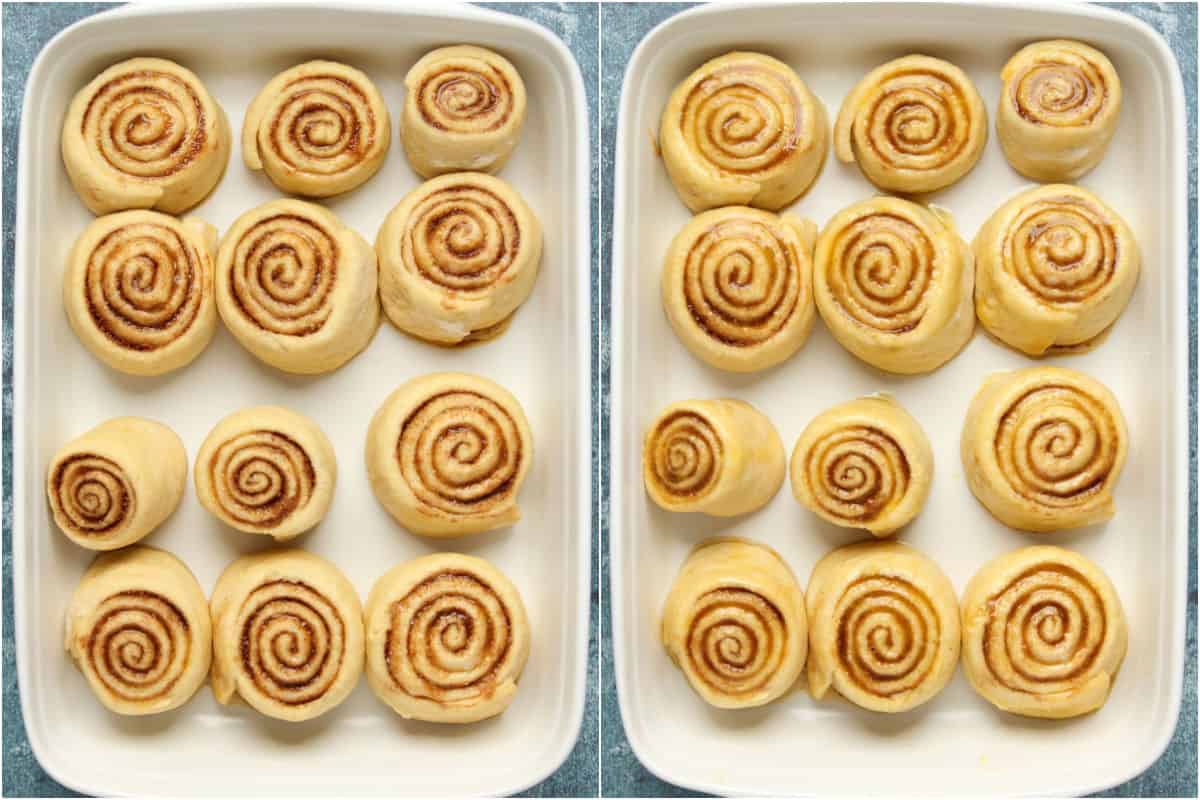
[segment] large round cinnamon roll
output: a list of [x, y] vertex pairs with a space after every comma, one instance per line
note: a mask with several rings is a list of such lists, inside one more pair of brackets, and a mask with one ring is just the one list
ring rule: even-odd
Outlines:
[[85, 205], [96, 215], [129, 209], [152, 209], [177, 215], [200, 203], [220, 181], [230, 156], [231, 134], [225, 113], [192, 72], [173, 62], [157, 58], [134, 58], [108, 67], [74, 97], [68, 109], [62, 132], [62, 153], [68, 176]]
[[976, 270], [975, 306], [979, 320], [989, 332], [1016, 349], [1033, 356], [1085, 350], [1100, 342], [1127, 305], [1139, 278], [1140, 252], [1132, 232], [1119, 215], [1084, 188], [1062, 184], [1043, 185], [1021, 192], [999, 208], [980, 229], [973, 242]]
[[889, 197], [877, 197], [853, 205], [836, 214], [819, 234], [814, 257], [814, 288], [816, 307], [835, 339], [858, 358], [880, 369], [899, 374], [928, 373], [950, 360], [963, 348], [973, 333], [975, 317], [972, 299], [975, 272], [970, 249], [956, 231], [953, 219], [946, 210]]
[[366, 448], [367, 469], [374, 493], [386, 510], [409, 531], [427, 536], [450, 537], [478, 533], [513, 524], [521, 518], [517, 497], [533, 459], [532, 433], [520, 402], [508, 391], [483, 376], [446, 372], [427, 374], [404, 383], [387, 398], [370, 423]]
[[803, 431], [794, 449], [790, 466], [791, 483], [796, 500], [824, 519], [841, 527], [864, 528], [879, 537], [890, 535], [913, 520], [922, 509], [930, 491], [934, 465], [931, 444], [917, 421], [890, 396], [877, 394], [834, 406], [813, 419]]
[[70, 601], [66, 616], [65, 648], [86, 677], [94, 694], [112, 712], [127, 715], [147, 715], [166, 711], [185, 704], [206, 681], [211, 661], [212, 628], [207, 599], [192, 572], [173, 555], [155, 548], [140, 545], [98, 556], [83, 576]]
[[514, 65], [497, 53], [478, 46], [459, 45], [436, 49], [425, 55], [410, 69], [405, 78], [406, 94], [400, 120], [401, 139], [410, 164], [421, 177], [430, 178], [447, 173], [465, 171], [495, 173], [504, 166], [516, 145], [525, 119], [527, 102], [525, 86]]
[[542, 250], [542, 232], [538, 220], [517, 191], [503, 180], [481, 173], [458, 173], [434, 178], [412, 191], [389, 213], [377, 236], [376, 247], [380, 268], [380, 294], [385, 313], [398, 328], [416, 337], [446, 345], [474, 342], [498, 335], [532, 290], [539, 269]]
[[882, 190], [900, 193], [928, 193], [950, 186], [968, 173], [979, 160], [987, 140], [987, 112], [973, 83], [961, 69], [943, 60], [921, 55], [909, 55], [886, 63], [868, 73], [845, 98], [834, 129], [834, 149], [839, 160], [846, 164], [856, 162], [866, 178]]
[[264, 715], [287, 721], [303, 721], [320, 716], [340, 704], [357, 684], [364, 662], [364, 632], [361, 602], [353, 586], [334, 564], [303, 550], [284, 549], [244, 556], [234, 561], [221, 575], [212, 594], [213, 646], [212, 688], [217, 701], [228, 705], [238, 697]]
[[739, 372], [757, 371], [783, 362], [802, 347], [810, 332], [815, 315], [812, 290], [812, 251], [817, 229], [812, 222], [787, 213], [781, 217], [749, 207], [731, 207], [708, 211], [695, 216], [674, 238], [667, 253], [662, 275], [662, 297], [668, 320], [684, 345], [697, 357], [718, 368]]
[[247, 533], [268, 535], [279, 541], [294, 537], [317, 525], [324, 517], [331, 503], [337, 477], [336, 459], [331, 442], [314, 421], [299, 413], [279, 406], [257, 406], [234, 412], [219, 422], [204, 440], [196, 459], [194, 479], [198, 499], [210, 513], [230, 526]]
[[128, 211], [97, 218], [84, 230], [69, 254], [63, 282], [63, 302], [72, 329], [90, 352], [111, 368], [134, 375], [158, 375], [186, 366], [206, 348], [216, 329], [217, 315], [213, 279], [217, 236], [215, 228], [193, 217], [181, 220], [153, 211]]
[[1091, 170], [1103, 157], [1115, 132], [1121, 107], [1121, 85], [1113, 65], [1103, 53], [1085, 44], [1068, 40], [1050, 40], [1033, 43], [1021, 49], [1005, 65], [1001, 74], [1003, 85], [998, 106], [996, 127], [1001, 147], [1013, 168], [1026, 177], [1042, 182], [1072, 182]]
[[1104, 705], [1127, 650], [1126, 618], [1113, 585], [1096, 564], [1077, 553], [1053, 546], [1033, 546], [1012, 551], [989, 562], [969, 581], [962, 598], [963, 656], [966, 675], [977, 692], [1000, 709], [1024, 716], [1059, 719], [1080, 716]]
[[724, 205], [747, 205], [775, 212], [792, 203], [815, 183], [825, 162], [828, 146], [828, 121], [824, 105], [786, 64], [769, 56], [750, 52], [733, 52], [704, 63], [674, 90], [662, 115], [659, 141], [664, 165], [682, 201], [695, 213]]
[[242, 152], [245, 165], [252, 171], [263, 171], [281, 191], [312, 197], [327, 197], [353, 190], [374, 175], [382, 165], [390, 145], [390, 119], [381, 95], [369, 78], [359, 70], [337, 62], [317, 60], [297, 65], [278, 74], [261, 90], [248, 107], [242, 129]]
[[1126, 459], [1128, 440], [1126, 423], [1115, 396], [1099, 382], [1075, 370], [1050, 367], [1035, 367], [991, 375], [971, 401], [962, 433], [961, 456], [969, 487], [982, 504], [1002, 523], [1018, 530], [1047, 532], [1104, 522], [1114, 515], [1113, 491]]
[[239, 343], [262, 361], [286, 372], [318, 375], [337, 369], [364, 349], [376, 333], [379, 321], [378, 274], [375, 253], [365, 240], [324, 207], [290, 198], [268, 202], [238, 217], [221, 241], [217, 259], [216, 285], [217, 307], [224, 322]]
[[746, 708], [764, 705], [787, 693], [802, 672], [808, 649], [804, 594], [788, 566], [777, 553], [764, 545], [738, 539], [716, 539], [700, 544], [685, 561], [671, 589], [663, 611], [661, 632], [667, 652], [699, 695], [711, 705], [722, 708]]
[[173, 513], [182, 499], [187, 471], [187, 455], [182, 441], [170, 428], [155, 421], [134, 417], [122, 417], [109, 420], [63, 445], [50, 463], [47, 478], [47, 494], [54, 520], [65, 535], [79, 546], [94, 550], [112, 550], [132, 544], [149, 534]]
[[453, 553], [436, 553], [402, 563], [385, 573], [374, 585], [366, 603], [367, 679], [376, 695], [402, 717], [442, 723], [470, 723], [501, 714], [512, 703], [530, 648], [529, 622], [518, 590], [504, 574], [481, 558]]
[[816, 700], [825, 696], [831, 687], [852, 703], [870, 710], [891, 713], [910, 710], [934, 698], [952, 678], [958, 660], [960, 647], [960, 620], [956, 595], [949, 580], [932, 560], [910, 547], [896, 542], [869, 541], [842, 547], [827, 554], [815, 565], [806, 595], [810, 635], [808, 688]]
[[715, 516], [732, 516], [752, 512], [766, 505], [781, 487], [785, 476], [786, 456], [778, 434], [768, 418], [748, 403], [734, 399], [680, 401], [668, 405], [651, 424], [643, 445], [643, 478], [647, 493], [656, 504], [669, 511], [700, 512]]

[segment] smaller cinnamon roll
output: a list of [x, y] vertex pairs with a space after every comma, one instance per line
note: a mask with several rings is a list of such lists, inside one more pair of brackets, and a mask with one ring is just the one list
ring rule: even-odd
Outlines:
[[402, 717], [440, 723], [471, 723], [501, 714], [513, 701], [530, 648], [529, 620], [518, 590], [504, 574], [481, 558], [453, 553], [436, 553], [402, 563], [385, 573], [374, 585], [366, 603], [367, 679], [376, 695]]
[[242, 149], [245, 166], [255, 172], [262, 171], [282, 191], [309, 197], [328, 197], [348, 192], [371, 178], [382, 165], [390, 145], [390, 119], [382, 97], [372, 81], [363, 72], [342, 63], [318, 60], [297, 65], [277, 75], [261, 90], [248, 107], [242, 129]]
[[195, 576], [181, 561], [163, 550], [141, 545], [98, 556], [83, 576], [70, 601], [66, 614], [65, 647], [98, 698], [107, 709], [122, 715], [146, 715], [168, 711], [187, 703], [207, 679], [212, 653], [212, 627], [207, 600]]
[[1140, 256], [1135, 236], [1120, 216], [1089, 191], [1063, 183], [1033, 187], [1008, 200], [983, 224], [972, 245], [977, 266], [975, 296], [976, 314], [986, 329], [1003, 342], [1031, 356], [1087, 350], [1099, 342], [1127, 306], [1139, 278]]
[[389, 212], [375, 242], [380, 269], [380, 292], [383, 309], [395, 326], [414, 336], [446, 346], [475, 342], [503, 333], [508, 321], [533, 290], [542, 255], [542, 231], [538, 220], [518, 192], [504, 180], [480, 173], [459, 173], [433, 178], [411, 192]]
[[236, 559], [220, 576], [212, 594], [213, 646], [212, 687], [217, 701], [227, 706], [238, 698], [268, 717], [295, 722], [313, 719], [335, 708], [350, 694], [361, 676], [364, 659], [364, 632], [361, 602], [353, 586], [334, 564], [301, 549], [270, 550]]
[[647, 493], [656, 504], [669, 511], [698, 512], [721, 517], [750, 513], [763, 507], [776, 495], [784, 480], [786, 465], [785, 452], [777, 432], [768, 418], [748, 403], [734, 399], [680, 401], [667, 406], [650, 426], [643, 446], [643, 477]]
[[810, 421], [797, 442], [790, 463], [791, 483], [795, 499], [822, 518], [841, 527], [864, 528], [877, 537], [889, 536], [913, 520], [922, 509], [930, 491], [934, 465], [931, 444], [917, 421], [889, 395], [872, 395], [834, 406]]
[[47, 494], [54, 520], [62, 532], [76, 544], [91, 550], [112, 550], [132, 544], [152, 532], [174, 512], [182, 499], [187, 471], [187, 455], [182, 441], [170, 428], [155, 421], [134, 417], [121, 417], [108, 420], [65, 444], [51, 461], [47, 478]]
[[1014, 169], [1028, 178], [1042, 182], [1073, 182], [1096, 166], [1106, 153], [1119, 119], [1122, 95], [1120, 80], [1111, 62], [1103, 53], [1081, 42], [1059, 39], [1032, 43], [1018, 51], [1005, 65], [1001, 74], [1003, 85], [998, 106], [996, 127], [1001, 148]]
[[279, 199], [264, 204], [241, 215], [224, 235], [218, 251], [215, 285], [219, 315], [240, 344], [259, 359], [283, 371], [301, 374], [320, 374], [336, 370], [368, 346], [379, 325], [378, 273], [375, 253], [368, 243], [323, 206], [291, 199]]
[[811, 221], [788, 214], [781, 216], [747, 207], [731, 207], [708, 211], [695, 216], [674, 238], [667, 253], [662, 275], [662, 298], [667, 317], [680, 340], [696, 357], [720, 369], [738, 372], [753, 372], [779, 364], [801, 349], [810, 332], [815, 314], [812, 289], [812, 251], [817, 229]]
[[1051, 367], [1035, 367], [990, 375], [971, 402], [962, 432], [961, 457], [968, 483], [975, 496], [999, 521], [1010, 527], [1031, 532], [1050, 532], [1104, 522], [1116, 513], [1112, 495], [1126, 459], [1128, 444], [1127, 425], [1115, 396], [1098, 381], [1074, 370]]
[[857, 163], [866, 178], [882, 190], [899, 193], [928, 193], [950, 186], [966, 175], [978, 162], [987, 140], [987, 114], [981, 97], [968, 76], [952, 63], [922, 55], [910, 55], [887, 62], [868, 73], [845, 98], [834, 129], [834, 151], [842, 163]]
[[804, 594], [790, 569], [774, 549], [746, 540], [728, 538], [710, 540], [697, 546], [683, 564], [667, 598], [662, 615], [661, 635], [667, 652], [700, 697], [715, 707], [730, 709], [764, 706], [788, 692], [803, 670], [808, 649]]
[[430, 178], [447, 173], [467, 171], [495, 173], [507, 162], [518, 141], [526, 114], [527, 100], [524, 83], [513, 65], [498, 53], [478, 46], [459, 45], [435, 49], [421, 58], [405, 76], [406, 95], [400, 119], [401, 139], [410, 164], [421, 177]]
[[960, 653], [960, 623], [958, 602], [951, 582], [932, 560], [909, 546], [893, 541], [865, 541], [831, 551], [815, 565], [806, 595], [810, 635], [807, 686], [815, 699], [822, 699], [831, 688], [858, 707], [893, 714], [916, 708], [936, 696], [952, 678]]
[[702, 64], [673, 91], [661, 119], [659, 142], [664, 165], [683, 203], [695, 213], [726, 205], [744, 205], [779, 212], [806, 192], [818, 178], [827, 156], [829, 123], [824, 105], [786, 64], [769, 56], [751, 52], [732, 52]]
[[371, 421], [367, 435], [366, 460], [370, 482], [377, 499], [394, 518], [412, 532], [432, 537], [457, 537], [511, 525], [521, 518], [517, 497], [534, 457], [530, 425], [518, 400], [504, 388], [483, 377], [461, 373], [433, 373], [408, 381], [389, 395]]
[[221, 521], [243, 532], [271, 536], [278, 541], [290, 539], [316, 526], [324, 517], [331, 503], [337, 477], [336, 459], [331, 442], [314, 421], [299, 413], [279, 406], [257, 406], [234, 412], [219, 422], [204, 440], [196, 459], [194, 479], [198, 499], [205, 508]]
[[170, 214], [180, 214], [204, 200], [220, 180], [229, 160], [232, 135], [225, 114], [194, 73], [174, 62], [158, 58], [134, 58], [110, 66], [73, 97], [63, 125], [61, 147], [67, 174], [84, 204], [97, 216], [127, 209], [152, 209]]

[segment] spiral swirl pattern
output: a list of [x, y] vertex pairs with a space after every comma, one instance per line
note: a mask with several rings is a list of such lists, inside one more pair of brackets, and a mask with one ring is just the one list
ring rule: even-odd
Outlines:
[[900, 334], [916, 328], [923, 318], [930, 303], [930, 288], [935, 278], [936, 247], [924, 229], [911, 220], [893, 213], [872, 212], [859, 217], [838, 230], [825, 266], [829, 291], [833, 299], [850, 318], [872, 330], [885, 333]]
[[305, 507], [312, 498], [317, 477], [312, 461], [301, 444], [281, 432], [269, 430], [255, 430], [240, 434], [222, 443], [215, 451], [209, 465], [213, 494], [223, 513], [233, 520], [244, 525], [267, 529], [276, 528], [296, 511]]
[[1011, 99], [1020, 117], [1033, 124], [1060, 127], [1081, 127], [1089, 125], [1104, 109], [1108, 101], [1109, 91], [1104, 73], [1099, 65], [1080, 53], [1068, 50], [1058, 50], [1051, 56], [1044, 53], [1011, 81]]
[[466, 296], [480, 295], [509, 280], [522, 249], [522, 231], [515, 214], [503, 198], [483, 186], [464, 182], [440, 187], [422, 196], [411, 210], [401, 243], [401, 261], [435, 287]]
[[435, 129], [456, 133], [477, 133], [498, 130], [507, 124], [513, 113], [514, 100], [513, 89], [505, 73], [494, 65], [482, 59], [465, 57], [438, 61], [433, 68], [422, 74], [420, 82], [415, 91], [417, 107], [424, 121]]
[[766, 685], [779, 669], [784, 657], [784, 646], [788, 633], [782, 614], [769, 599], [755, 592], [740, 588], [724, 587], [715, 589], [700, 596], [693, 607], [687, 628], [686, 651], [690, 676], [714, 691], [728, 697], [738, 697], [756, 692]]
[[876, 575], [854, 581], [844, 589], [836, 607], [838, 654], [838, 665], [843, 677], [860, 691], [881, 698], [887, 698], [917, 689], [931, 673], [938, 659], [938, 643], [941, 637], [940, 619], [930, 599], [921, 588], [899, 577]]
[[976, 125], [968, 98], [975, 91], [957, 75], [927, 61], [921, 66], [911, 66], [886, 73], [871, 89], [868, 102], [858, 110], [855, 141], [860, 150], [865, 150], [874, 161], [898, 169], [927, 171], [939, 169], [964, 156], [971, 139], [971, 126]]
[[692, 498], [702, 495], [716, 483], [720, 472], [724, 447], [719, 435], [709, 420], [699, 414], [689, 411], [681, 411], [669, 415], [660, 421], [650, 436], [649, 453], [653, 466], [654, 477], [662, 491], [679, 498]]
[[372, 155], [381, 134], [382, 122], [376, 117], [375, 106], [362, 87], [341, 75], [301, 73], [283, 85], [273, 96], [260, 124], [266, 131], [272, 158], [278, 159], [289, 170], [320, 176], [337, 176], [357, 168]]
[[908, 490], [910, 471], [909, 463], [904, 451], [893, 437], [881, 429], [867, 426], [847, 426], [828, 433], [813, 444], [806, 461], [807, 480], [816, 501], [829, 516], [857, 524], [867, 524], [903, 497]]
[[1026, 204], [1009, 225], [1003, 244], [1003, 266], [1034, 298], [1047, 304], [1066, 305], [1083, 302], [1098, 296], [1112, 283], [1120, 257], [1117, 233], [1105, 210], [1079, 196], [1064, 195], [1055, 197], [1039, 197]]
[[112, 460], [89, 453], [79, 453], [63, 460], [50, 478], [51, 498], [56, 518], [60, 525], [69, 525], [71, 533], [82, 536], [101, 536], [117, 530], [133, 517], [136, 496], [132, 482], [121, 466]]
[[170, 600], [155, 592], [132, 590], [116, 593], [106, 598], [96, 609], [93, 623], [86, 640], [86, 668], [114, 698], [129, 702], [146, 702], [168, 695], [183, 673], [190, 657], [192, 636], [188, 620]]

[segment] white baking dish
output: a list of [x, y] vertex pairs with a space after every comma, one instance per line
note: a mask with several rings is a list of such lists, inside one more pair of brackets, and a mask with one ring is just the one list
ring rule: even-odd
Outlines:
[[[1177, 723], [1184, 661], [1187, 551], [1187, 257], [1185, 123], [1181, 80], [1169, 49], [1151, 29], [1132, 17], [1093, 6], [1008, 2], [980, 4], [819, 3], [796, 5], [726, 5], [678, 14], [647, 35], [631, 58], [623, 85], [617, 146], [612, 318], [611, 558], [616, 679], [625, 729], [637, 757], [662, 779], [698, 790], [731, 794], [1084, 794], [1117, 784], [1147, 768], [1163, 751]], [[923, 422], [935, 448], [936, 476], [927, 509], [900, 537], [933, 557], [959, 589], [989, 558], [1036, 540], [1000, 525], [973, 499], [963, 477], [956, 446], [967, 404], [986, 374], [1031, 363], [979, 332], [963, 353], [932, 376], [891, 378], [858, 362], [836, 344], [820, 322], [800, 354], [766, 374], [746, 376], [717, 372], [690, 356], [668, 326], [659, 299], [659, 268], [669, 240], [688, 218], [649, 140], [673, 86], [707, 59], [736, 48], [764, 51], [788, 62], [835, 116], [845, 94], [868, 70], [893, 57], [919, 51], [948, 59], [968, 71], [994, 115], [1002, 65], [1023, 43], [1056, 35], [1082, 39], [1102, 48], [1117, 66], [1125, 91], [1120, 126], [1106, 160], [1080, 182], [1116, 207], [1138, 234], [1145, 268], [1133, 300], [1108, 341], [1092, 354], [1052, 360], [1093, 374], [1114, 390], [1129, 421], [1133, 446], [1117, 495], [1118, 516], [1102, 529], [1056, 535], [1051, 541], [1079, 550], [1102, 565], [1118, 588], [1130, 622], [1130, 650], [1107, 706], [1092, 716], [1064, 722], [1030, 720], [1000, 713], [971, 691], [961, 672], [939, 697], [912, 713], [878, 716], [836, 698], [817, 703], [802, 689], [766, 708], [740, 712], [711, 710], [695, 695], [667, 657], [657, 636], [660, 608], [678, 567], [695, 542], [717, 533], [748, 536], [776, 547], [805, 583], [818, 556], [865, 534], [827, 526], [793, 500], [787, 485], [767, 508], [750, 516], [726, 520], [661, 512], [642, 491], [640, 441], [655, 413], [671, 400], [730, 395], [751, 401], [773, 420], [789, 453], [805, 424], [821, 409], [867, 392], [889, 390]], [[966, 239], [1003, 200], [1028, 183], [1007, 166], [993, 133], [982, 159], [971, 175], [934, 198], [953, 212]], [[875, 193], [856, 168], [831, 158], [814, 189], [792, 209], [823, 225], [838, 209]]]
[[[546, 29], [512, 16], [452, 4], [424, 10], [340, 0], [336, 3], [283, 5], [193, 3], [168, 7], [131, 6], [87, 19], [60, 34], [42, 52], [30, 74], [21, 126], [16, 263], [14, 383], [14, 583], [20, 692], [29, 739], [38, 760], [57, 781], [87, 793], [144, 795], [496, 795], [520, 791], [549, 775], [563, 761], [578, 736], [585, 696], [590, 556], [590, 316], [587, 110], [580, 72], [567, 48]], [[496, 48], [516, 63], [531, 99], [522, 139], [503, 174], [525, 196], [546, 230], [544, 257], [536, 288], [502, 339], [456, 352], [423, 345], [384, 323], [368, 350], [333, 375], [290, 378], [257, 362], [222, 327], [208, 350], [187, 369], [160, 379], [137, 379], [113, 373], [90, 356], [71, 333], [61, 303], [61, 274], [70, 244], [91, 218], [72, 190], [59, 155], [59, 131], [69, 98], [105, 66], [138, 53], [175, 58], [195, 71], [226, 110], [235, 131], [234, 153], [217, 192], [193, 212], [223, 230], [243, 211], [281, 195], [265, 178], [244, 168], [236, 135], [249, 100], [279, 70], [313, 57], [342, 59], [364, 70], [378, 85], [396, 122], [407, 68], [434, 46], [464, 42]], [[444, 548], [487, 557], [515, 581], [529, 609], [534, 643], [516, 700], [502, 717], [466, 727], [404, 722], [374, 698], [364, 680], [342, 706], [316, 721], [293, 725], [268, 720], [245, 706], [220, 708], [207, 688], [178, 711], [150, 718], [120, 718], [103, 710], [62, 650], [64, 607], [91, 555], [68, 542], [51, 522], [42, 484], [49, 458], [63, 442], [111, 416], [135, 413], [164, 421], [180, 433], [193, 459], [208, 430], [226, 413], [259, 402], [284, 404], [316, 418], [335, 444], [340, 473], [332, 509], [324, 523], [296, 543], [336, 562], [364, 596], [378, 576], [399, 561]], [[400, 529], [373, 499], [362, 457], [369, 418], [392, 388], [410, 377], [435, 370], [466, 370], [493, 378], [517, 394], [531, 420], [537, 455], [521, 496], [523, 520], [511, 529], [448, 543], [418, 538]], [[203, 510], [190, 487], [178, 512], [147, 541], [181, 556], [208, 591], [227, 562], [270, 543], [225, 528]], [[393, 143], [383, 170], [357, 191], [326, 204], [371, 241], [389, 208], [420, 181], [408, 166], [393, 123]]]

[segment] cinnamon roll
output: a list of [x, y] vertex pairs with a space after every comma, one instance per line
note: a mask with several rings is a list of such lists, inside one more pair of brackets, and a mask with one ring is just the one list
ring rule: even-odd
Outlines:
[[317, 374], [334, 371], [363, 350], [374, 336], [379, 324], [378, 273], [374, 251], [361, 236], [343, 224], [332, 212], [318, 205], [282, 198], [262, 205], [240, 216], [222, 239], [217, 257], [216, 288], [218, 310], [227, 327], [241, 345], [265, 363], [290, 373]]
[[262, 171], [281, 191], [311, 197], [327, 197], [348, 192], [371, 178], [382, 165], [390, 145], [390, 119], [382, 97], [372, 81], [361, 71], [339, 62], [315, 60], [292, 67], [274, 77], [259, 93], [248, 107], [242, 129], [242, 153], [246, 167], [255, 172]]
[[503, 180], [480, 173], [459, 173], [433, 178], [408, 194], [388, 215], [377, 236], [376, 249], [380, 267], [380, 293], [384, 311], [396, 327], [416, 337], [448, 346], [474, 341], [502, 333], [506, 323], [532, 291], [541, 261], [542, 235], [540, 224], [519, 193]]
[[663, 611], [661, 632], [667, 652], [697, 693], [712, 706], [730, 709], [766, 705], [789, 691], [803, 670], [808, 648], [804, 594], [788, 566], [776, 552], [764, 545], [737, 539], [716, 539], [700, 544], [685, 561], [671, 589]]
[[160, 375], [187, 365], [207, 347], [216, 329], [217, 312], [212, 292], [217, 235], [213, 227], [191, 216], [182, 220], [155, 212], [138, 210], [107, 215], [94, 220], [79, 237], [68, 256], [63, 285], [63, 299], [68, 321], [83, 345], [99, 360], [116, 370], [135, 375]]
[[170, 428], [155, 421], [134, 417], [121, 417], [108, 420], [65, 444], [51, 461], [47, 479], [47, 494], [53, 517], [60, 530], [76, 544], [91, 550], [112, 550], [132, 544], [152, 532], [174, 512], [182, 499], [187, 471], [187, 457], [182, 441]]
[[656, 504], [669, 511], [698, 512], [721, 517], [750, 513], [763, 507], [774, 497], [783, 483], [786, 465], [784, 449], [775, 429], [768, 418], [748, 403], [734, 399], [680, 401], [669, 405], [659, 414], [646, 435], [643, 450], [643, 477], [647, 493]]
[[928, 193], [950, 186], [966, 175], [978, 162], [987, 140], [987, 115], [982, 99], [968, 76], [959, 68], [943, 60], [921, 55], [910, 55], [887, 62], [868, 73], [845, 98], [834, 129], [834, 149], [839, 160], [847, 164], [856, 162], [866, 178], [884, 191], [903, 193]]
[[461, 373], [433, 373], [408, 381], [389, 395], [370, 423], [366, 448], [367, 473], [377, 499], [395, 519], [412, 532], [433, 537], [453, 537], [478, 533], [513, 524], [521, 518], [517, 497], [533, 459], [532, 434], [523, 409], [515, 397], [499, 385], [483, 377]]
[[1102, 52], [1079, 42], [1061, 39], [1036, 42], [1021, 49], [1007, 63], [1001, 73], [1003, 85], [998, 106], [996, 127], [1001, 148], [1012, 167], [1027, 178], [1042, 182], [1072, 182], [1088, 172], [1102, 159], [1116, 130], [1121, 104], [1121, 85], [1113, 65]]
[[1138, 280], [1140, 268], [1139, 250], [1132, 232], [1120, 216], [1087, 190], [1062, 183], [1031, 188], [1010, 199], [987, 220], [972, 243], [977, 268], [975, 298], [977, 316], [986, 329], [1005, 343], [1031, 356], [1085, 350], [1099, 342], [1127, 306]]
[[221, 420], [205, 439], [196, 458], [194, 479], [197, 495], [202, 505], [222, 522], [246, 533], [268, 535], [279, 541], [292, 538], [316, 526], [324, 517], [331, 503], [337, 477], [336, 459], [331, 442], [314, 421], [294, 411], [279, 406], [258, 406], [237, 411]]
[[98, 556], [83, 576], [70, 601], [66, 616], [65, 647], [101, 703], [116, 714], [143, 715], [165, 712], [185, 704], [206, 681], [212, 653], [212, 626], [206, 596], [191, 571], [173, 555], [153, 547], [137, 546]]
[[781, 210], [807, 191], [818, 177], [826, 159], [829, 121], [822, 103], [787, 65], [773, 57], [751, 52], [733, 52], [704, 63], [674, 90], [662, 116], [659, 143], [665, 167], [683, 203], [695, 213], [725, 205], [746, 205], [771, 211]]
[[926, 207], [898, 198], [877, 197], [854, 204], [833, 216], [817, 239], [814, 260], [815, 306], [836, 340], [859, 359], [889, 373], [908, 374], [930, 373], [954, 357], [968, 342], [974, 330], [975, 315], [972, 300], [975, 270], [970, 250], [958, 233], [949, 212], [935, 206]]
[[1031, 532], [1047, 532], [1089, 525], [1109, 520], [1116, 513], [1112, 494], [1126, 459], [1128, 440], [1126, 423], [1115, 396], [1099, 382], [1075, 370], [1050, 367], [1035, 367], [990, 375], [970, 404], [961, 439], [961, 456], [969, 487], [981, 503], [1001, 522], [1010, 527]]
[[808, 684], [813, 697], [821, 700], [831, 687], [850, 702], [873, 711], [893, 713], [910, 710], [934, 698], [952, 678], [960, 653], [960, 620], [956, 595], [950, 582], [934, 562], [911, 547], [892, 541], [869, 541], [838, 548], [821, 559], [814, 568], [806, 596], [810, 630]]
[[927, 436], [916, 420], [889, 395], [873, 395], [837, 405], [815, 417], [804, 430], [793, 451], [790, 466], [791, 484], [796, 500], [825, 520], [841, 527], [864, 528], [879, 537], [891, 535], [915, 518], [927, 500], [933, 475], [933, 452]]
[[513, 65], [499, 54], [481, 47], [459, 45], [436, 49], [425, 55], [410, 69], [405, 78], [406, 94], [400, 121], [401, 139], [410, 164], [421, 177], [430, 178], [446, 173], [468, 171], [495, 173], [507, 162], [518, 141], [526, 113], [527, 99], [524, 83]]
[[230, 156], [231, 134], [226, 115], [194, 73], [171, 61], [157, 58], [135, 58], [110, 66], [73, 97], [63, 125], [61, 149], [68, 176], [84, 204], [97, 216], [127, 209], [151, 209], [178, 215], [203, 201], [221, 179]]
[[385, 573], [374, 585], [366, 603], [367, 679], [376, 696], [404, 718], [446, 723], [470, 723], [502, 714], [514, 698], [530, 647], [529, 623], [519, 591], [506, 576], [482, 558], [452, 553], [436, 553], [402, 563]]
[[1127, 649], [1126, 619], [1114, 586], [1098, 566], [1078, 553], [1052, 546], [1032, 546], [1016, 550], [990, 561], [968, 583], [962, 599], [963, 652], [965, 672], [974, 690], [998, 708], [1022, 716], [1058, 719], [1078, 716], [1099, 709], [1106, 701]]
[[264, 715], [287, 721], [304, 721], [321, 715], [341, 704], [358, 682], [364, 662], [364, 631], [361, 602], [352, 584], [332, 563], [300, 549], [270, 550], [236, 559], [220, 576], [210, 601], [214, 629], [212, 687], [217, 701], [227, 705], [239, 698]]
[[676, 236], [669, 247], [662, 274], [662, 297], [667, 317], [680, 340], [696, 357], [717, 368], [738, 372], [751, 372], [777, 365], [801, 349], [810, 332], [815, 314], [812, 296], [812, 251], [817, 231], [813, 222], [788, 214], [780, 216], [748, 207], [730, 207], [699, 213]]

